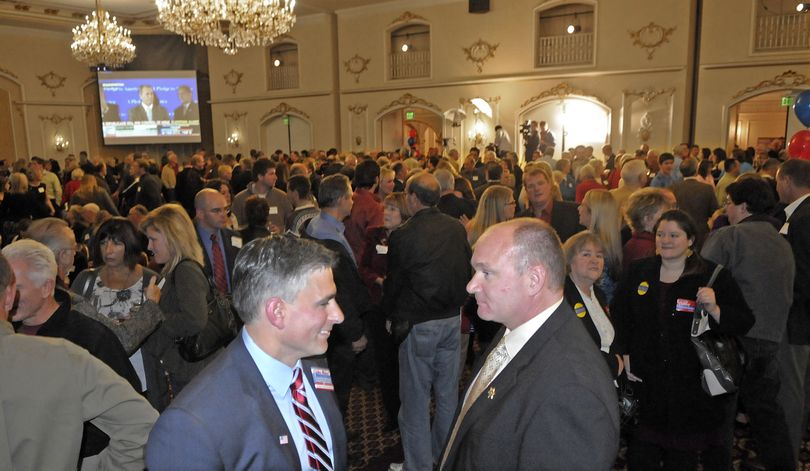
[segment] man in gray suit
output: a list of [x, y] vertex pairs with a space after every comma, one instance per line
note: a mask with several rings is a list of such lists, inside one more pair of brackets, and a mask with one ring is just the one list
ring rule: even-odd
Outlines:
[[619, 417], [616, 394], [610, 374], [596, 347], [568, 304], [563, 299], [565, 261], [558, 237], [549, 225], [534, 218], [520, 218], [493, 226], [478, 240], [472, 259], [475, 274], [466, 289], [477, 299], [479, 316], [483, 319], [503, 323], [505, 327], [494, 338], [482, 364], [476, 365], [471, 385], [460, 402], [450, 437], [442, 457], [440, 470], [611, 470], [619, 445]]
[[189, 384], [161, 416], [151, 434], [147, 446], [147, 464], [150, 471], [220, 469], [265, 471], [310, 469], [347, 470], [347, 451], [345, 431], [333, 390], [331, 375], [324, 360], [301, 358], [324, 354], [332, 327], [343, 321], [343, 315], [335, 300], [336, 290], [331, 273], [336, 260], [332, 252], [311, 241], [288, 236], [274, 236], [255, 240], [243, 248], [236, 260], [233, 277], [233, 303], [245, 325], [241, 333], [218, 358]]

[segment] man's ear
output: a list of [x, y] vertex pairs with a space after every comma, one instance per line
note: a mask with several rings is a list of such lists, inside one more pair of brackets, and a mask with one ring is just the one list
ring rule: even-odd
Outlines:
[[286, 304], [280, 297], [272, 297], [265, 301], [262, 313], [269, 323], [278, 329], [283, 330], [286, 324]]
[[534, 295], [540, 292], [545, 286], [547, 278], [547, 269], [542, 265], [538, 264], [527, 269], [527, 281], [529, 292]]
[[[16, 282], [12, 281], [0, 295], [2, 295], [2, 299], [0, 301], [4, 309], [3, 316], [7, 316], [12, 309], [15, 301], [16, 295]], [[2, 320], [6, 320], [4, 317]]]

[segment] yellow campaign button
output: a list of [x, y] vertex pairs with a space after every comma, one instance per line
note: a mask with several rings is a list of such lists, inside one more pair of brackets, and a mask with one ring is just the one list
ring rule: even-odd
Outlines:
[[587, 311], [586, 309], [582, 303], [575, 303], [574, 308], [575, 312], [578, 318], [583, 318], [587, 315]]
[[646, 294], [648, 292], [649, 288], [649, 283], [645, 281], [642, 281], [638, 286], [637, 291], [638, 295], [642, 296]]

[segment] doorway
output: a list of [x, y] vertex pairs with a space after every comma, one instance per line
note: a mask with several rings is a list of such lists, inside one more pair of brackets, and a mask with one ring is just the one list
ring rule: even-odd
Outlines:
[[783, 146], [787, 131], [789, 114], [791, 109], [790, 101], [783, 102], [782, 98], [787, 96], [796, 95], [789, 90], [782, 90], [755, 95], [735, 104], [729, 108], [729, 124], [727, 142], [727, 149], [732, 149], [736, 146], [742, 149], [752, 147], [758, 150], [767, 149], [774, 140], [781, 139]]

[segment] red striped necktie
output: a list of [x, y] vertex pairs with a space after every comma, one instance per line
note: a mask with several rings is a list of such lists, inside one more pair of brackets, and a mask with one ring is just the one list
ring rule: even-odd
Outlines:
[[293, 401], [293, 406], [299, 424], [305, 440], [309, 465], [312, 469], [317, 470], [333, 471], [333, 466], [329, 454], [329, 448], [311, 409], [308, 404], [301, 368], [300, 367], [295, 369], [293, 382], [290, 387]]
[[210, 238], [212, 245], [211, 249], [213, 261], [213, 271], [214, 281], [218, 290], [225, 296], [228, 292], [228, 288], [226, 271], [224, 257], [220, 246], [216, 234], [211, 234]]

